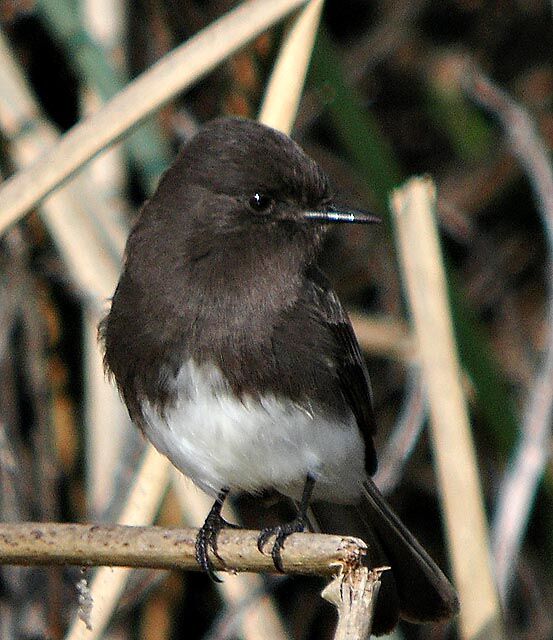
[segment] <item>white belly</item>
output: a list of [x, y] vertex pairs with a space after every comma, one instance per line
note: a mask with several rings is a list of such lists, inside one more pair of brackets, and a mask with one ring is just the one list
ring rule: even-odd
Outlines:
[[178, 401], [162, 415], [147, 402], [142, 406], [146, 423], [145, 434], [156, 448], [170, 459], [175, 466], [206, 492], [215, 495], [224, 487], [239, 491], [256, 492], [266, 488], [274, 488], [284, 494], [298, 499], [307, 475], [311, 474], [317, 479], [314, 497], [337, 502], [355, 502], [360, 493], [360, 484], [364, 478], [364, 444], [352, 414], [346, 422], [338, 422], [322, 414], [273, 397], [265, 397], [262, 402], [246, 397], [239, 401], [230, 392], [221, 372], [214, 367], [198, 367], [189, 362], [183, 366], [174, 382], [178, 393]]

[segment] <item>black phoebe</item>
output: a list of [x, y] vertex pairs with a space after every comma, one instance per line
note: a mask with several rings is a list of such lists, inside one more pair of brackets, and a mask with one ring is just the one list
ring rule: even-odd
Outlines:
[[257, 492], [272, 488], [301, 502], [295, 521], [262, 531], [258, 543], [260, 551], [274, 534], [272, 553], [276, 568], [281, 569], [280, 551], [287, 535], [304, 530], [309, 499], [359, 505], [374, 559], [392, 566], [379, 597], [373, 632], [383, 632], [394, 626], [399, 616], [418, 622], [447, 618], [457, 611], [456, 594], [447, 579], [393, 512], [370, 479], [377, 466], [372, 437], [376, 431], [368, 373], [350, 322], [331, 286], [314, 262], [326, 229], [333, 223], [369, 223], [378, 220], [369, 214], [335, 207], [327, 179], [321, 168], [284, 134], [252, 121], [231, 118], [212, 121], [185, 145], [175, 162], [163, 176], [153, 197], [145, 204], [127, 242], [125, 266], [112, 301], [111, 310], [101, 326], [107, 368], [113, 375], [133, 420], [158, 450], [216, 501], [197, 537], [197, 561], [215, 579], [207, 551], [217, 552], [217, 533], [227, 524], [219, 513], [229, 491]]

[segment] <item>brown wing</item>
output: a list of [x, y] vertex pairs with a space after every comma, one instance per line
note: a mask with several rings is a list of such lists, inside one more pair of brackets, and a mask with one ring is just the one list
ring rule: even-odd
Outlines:
[[349, 319], [338, 298], [324, 274], [313, 266], [308, 273], [308, 277], [313, 285], [314, 302], [318, 313], [329, 326], [336, 341], [337, 348], [336, 355], [336, 368], [339, 379], [340, 387], [355, 417], [360, 430], [365, 440], [366, 452], [366, 469], [370, 475], [374, 474], [377, 466], [376, 453], [374, 448], [373, 437], [376, 431], [376, 421], [373, 409], [372, 394], [368, 372], [360, 348]]

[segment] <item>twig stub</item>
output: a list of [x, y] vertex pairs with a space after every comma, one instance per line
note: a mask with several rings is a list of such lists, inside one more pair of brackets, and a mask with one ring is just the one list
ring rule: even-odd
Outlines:
[[322, 592], [322, 597], [332, 604], [336, 606], [338, 614], [338, 622], [335, 634], [334, 640], [366, 640], [370, 634], [373, 616], [379, 589], [381, 584], [380, 579], [382, 572], [389, 569], [389, 567], [383, 567], [370, 570], [366, 567], [359, 567], [352, 570], [344, 572], [333, 580]]

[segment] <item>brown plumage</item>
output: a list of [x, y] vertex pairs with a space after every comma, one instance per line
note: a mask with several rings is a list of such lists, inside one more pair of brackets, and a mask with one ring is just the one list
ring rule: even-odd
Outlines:
[[393, 566], [378, 602], [374, 631], [380, 633], [394, 627], [399, 616], [419, 622], [446, 618], [457, 611], [456, 595], [449, 582], [392, 511], [369, 478], [377, 468], [373, 439], [375, 424], [368, 373], [349, 320], [331, 286], [314, 262], [322, 237], [330, 222], [373, 222], [373, 218], [359, 212], [345, 213], [335, 207], [324, 171], [286, 136], [252, 121], [222, 118], [209, 124], [187, 144], [162, 179], [154, 196], [146, 203], [128, 241], [124, 270], [113, 298], [111, 310], [101, 327], [106, 366], [113, 375], [135, 423], [178, 468], [218, 499], [196, 541], [198, 561], [212, 574], [207, 549], [216, 550], [216, 532], [226, 524], [220, 516], [220, 506], [229, 491], [274, 488], [297, 499], [305, 482], [301, 508], [295, 521], [262, 533], [260, 549], [272, 533], [277, 535], [272, 554], [279, 568], [280, 550], [288, 534], [305, 526], [304, 510], [311, 498], [358, 505], [373, 551], [373, 559]]

